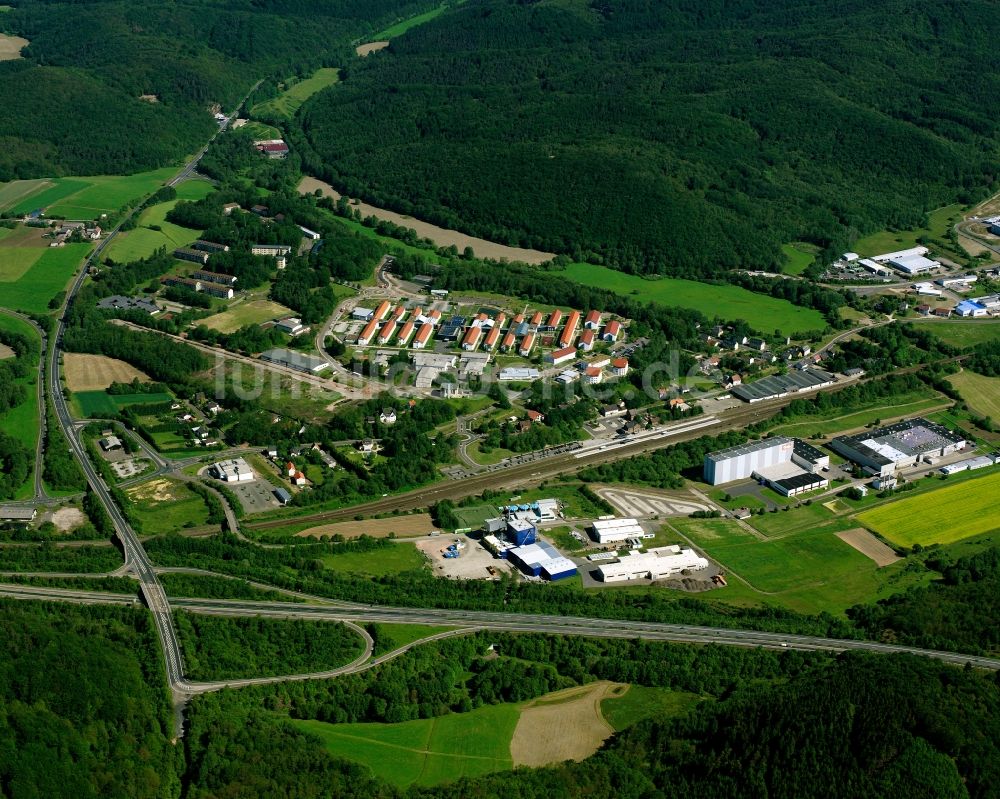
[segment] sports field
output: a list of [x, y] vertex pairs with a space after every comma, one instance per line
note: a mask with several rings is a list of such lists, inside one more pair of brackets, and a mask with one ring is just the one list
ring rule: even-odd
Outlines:
[[769, 333], [779, 329], [783, 335], [793, 335], [800, 332], [825, 328], [826, 322], [819, 312], [730, 285], [710, 285], [688, 280], [668, 278], [649, 280], [600, 266], [574, 262], [568, 266], [563, 274], [568, 279], [583, 285], [610, 290], [622, 295], [667, 306], [679, 306], [700, 311], [710, 319], [718, 317], [724, 320], [742, 319], [759, 331]]
[[520, 714], [519, 705], [501, 704], [482, 707], [470, 712], [392, 724], [363, 723], [355, 724], [332, 724], [309, 720], [291, 720], [295, 726], [321, 737], [330, 754], [368, 767], [378, 776], [399, 787], [434, 785], [513, 768], [510, 745]]
[[339, 70], [335, 68], [320, 68], [313, 75], [294, 84], [278, 96], [254, 106], [251, 110], [252, 115], [274, 115], [285, 118], [291, 118], [307, 99], [317, 92], [334, 84], [339, 80]]
[[983, 376], [966, 370], [948, 378], [951, 385], [959, 391], [971, 409], [983, 416], [989, 416], [995, 421], [1000, 421], [1000, 378]]
[[975, 319], [943, 321], [928, 319], [926, 320], [914, 320], [912, 324], [919, 325], [921, 329], [929, 331], [947, 343], [960, 348], [970, 347], [980, 343], [1000, 338], [1000, 320], [994, 319]]
[[1000, 528], [1000, 518], [997, 514], [997, 498], [1000, 494], [1000, 472], [995, 471], [986, 475], [912, 497], [898, 500], [862, 513], [856, 519], [886, 539], [901, 546], [947, 544]]
[[256, 300], [238, 304], [223, 312], [199, 321], [199, 324], [223, 333], [231, 333], [246, 325], [258, 325], [263, 322], [279, 319], [292, 315], [292, 311], [283, 305], [267, 300]]
[[[68, 282], [91, 249], [91, 243], [67, 244], [60, 248], [29, 249], [40, 253], [21, 274], [9, 282], [5, 281], [2, 270], [0, 270], [0, 304], [11, 309], [47, 314], [49, 301], [60, 291], [65, 289]], [[0, 264], [12, 253], [17, 253], [19, 248], [8, 249], [6, 245], [11, 241], [9, 237], [0, 242]]]
[[[167, 221], [166, 216], [181, 199], [194, 201], [202, 199], [213, 191], [212, 185], [206, 181], [190, 180], [183, 183], [177, 188], [178, 196], [176, 200], [160, 203], [144, 210], [140, 215], [135, 229], [118, 234], [108, 251], [106, 256], [119, 263], [126, 263], [150, 256], [160, 247], [171, 249], [186, 245], [198, 238], [202, 231], [185, 228]], [[159, 230], [152, 229], [155, 225]]]
[[151, 193], [177, 172], [176, 168], [167, 167], [161, 169], [128, 176], [109, 175], [45, 179], [33, 181], [21, 181], [0, 185], [0, 210], [10, 210], [17, 214], [24, 214], [40, 208], [48, 215], [64, 216], [69, 219], [96, 220], [103, 214], [110, 214], [119, 210], [128, 203]]

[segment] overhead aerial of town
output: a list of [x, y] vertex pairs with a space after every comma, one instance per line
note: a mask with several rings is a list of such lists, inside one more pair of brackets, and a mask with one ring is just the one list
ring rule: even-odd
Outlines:
[[0, 0], [0, 799], [663, 799], [989, 799], [1000, 796], [1000, 112], [1000, 14], [988, 0], [848, 3], [766, 0]]

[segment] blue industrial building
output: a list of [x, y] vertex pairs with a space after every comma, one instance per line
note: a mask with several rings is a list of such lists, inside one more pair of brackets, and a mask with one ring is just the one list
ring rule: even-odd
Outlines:
[[535, 543], [537, 534], [537, 527], [532, 523], [523, 519], [509, 519], [507, 522], [507, 539], [518, 546], [522, 546]]
[[574, 563], [561, 555], [555, 548], [544, 542], [531, 544], [510, 549], [507, 554], [509, 560], [519, 567], [523, 572], [532, 576], [541, 576], [553, 581], [576, 575], [577, 569]]

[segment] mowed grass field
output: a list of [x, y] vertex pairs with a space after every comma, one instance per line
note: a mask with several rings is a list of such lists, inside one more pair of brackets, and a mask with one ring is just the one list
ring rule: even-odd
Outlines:
[[606, 721], [618, 732], [648, 718], [664, 719], [684, 715], [703, 699], [698, 694], [661, 688], [632, 685], [619, 688], [601, 702], [601, 712]]
[[299, 81], [287, 89], [283, 93], [276, 97], [258, 104], [251, 109], [251, 115], [275, 115], [285, 118], [291, 118], [304, 103], [308, 99], [315, 93], [336, 83], [339, 79], [339, 70], [335, 68], [320, 68], [310, 77]]
[[509, 745], [520, 716], [520, 706], [509, 704], [483, 706], [471, 712], [391, 724], [364, 723], [354, 724], [333, 724], [309, 720], [291, 720], [297, 728], [317, 735], [332, 755], [367, 766], [373, 773], [399, 787], [435, 785], [513, 768]]
[[294, 314], [290, 309], [277, 303], [267, 300], [254, 300], [236, 305], [223, 312], [199, 321], [199, 324], [223, 333], [231, 333], [247, 325], [257, 325], [267, 321], [280, 319]]
[[[34, 454], [39, 432], [37, 392], [37, 370], [32, 370], [27, 377], [19, 379], [18, 383], [24, 386], [27, 396], [24, 402], [0, 415], [0, 430], [18, 440]], [[36, 352], [40, 342], [34, 328], [20, 319], [0, 314], [0, 330], [18, 333], [30, 337]], [[30, 498], [33, 493], [33, 474], [16, 492], [14, 499], [18, 500]], [[0, 287], [0, 296], [2, 296], [2, 287]]]
[[717, 317], [726, 320], [743, 319], [757, 330], [768, 333], [779, 329], [783, 335], [824, 328], [826, 323], [822, 315], [817, 311], [796, 306], [786, 301], [751, 292], [740, 287], [727, 285], [710, 285], [688, 280], [668, 278], [649, 280], [600, 266], [573, 262], [562, 274], [569, 280], [588, 286], [610, 290], [622, 295], [666, 306], [677, 306], [694, 309], [703, 313], [710, 319]]
[[766, 518], [776, 526], [785, 521], [797, 531], [763, 541], [730, 519], [674, 519], [669, 523], [724, 568], [729, 586], [711, 591], [711, 598], [740, 605], [757, 604], [780, 605], [799, 612], [812, 614], [825, 611], [838, 616], [855, 604], [873, 601], [892, 592], [904, 590], [925, 577], [902, 577], [905, 561], [879, 570], [875, 563], [836, 536], [836, 532], [858, 526], [851, 518], [837, 518], [828, 510], [814, 503], [806, 516], [797, 514], [800, 509], [754, 517], [754, 523]]
[[375, 41], [390, 40], [403, 34], [412, 28], [430, 21], [441, 15], [445, 9], [445, 5], [443, 4], [437, 8], [402, 21], [370, 37], [370, 41]]
[[1000, 489], [1000, 472], [995, 471], [981, 477], [890, 503], [859, 514], [857, 520], [889, 541], [901, 546], [948, 544], [1000, 528], [1000, 517], [997, 512]]
[[400, 542], [389, 548], [368, 552], [360, 552], [326, 555], [322, 559], [327, 569], [337, 572], [360, 574], [375, 577], [423, 569], [427, 564], [426, 558], [413, 544]]
[[45, 239], [43, 229], [19, 225], [14, 228], [0, 228], [0, 282], [14, 282], [21, 278], [42, 255], [47, 252], [49, 240]]
[[956, 347], [965, 348], [996, 339], [1000, 339], [1000, 319], [969, 319], [962, 321], [955, 320], [949, 321], [923, 320], [915, 320], [912, 324], [918, 325], [923, 329], [931, 332], [946, 343]]
[[940, 239], [944, 237], [951, 225], [961, 220], [965, 206], [957, 203], [934, 210], [928, 213], [928, 227], [905, 231], [879, 231], [857, 240], [851, 249], [864, 257], [882, 254], [918, 246], [918, 239], [924, 237]]
[[168, 167], [128, 176], [108, 175], [49, 179], [36, 181], [20, 181], [0, 186], [0, 210], [9, 210], [17, 214], [25, 214], [41, 207], [48, 216], [63, 216], [70, 219], [95, 220], [100, 218], [101, 214], [110, 214], [120, 209], [128, 203], [151, 193], [177, 172], [175, 167]]
[[71, 396], [73, 405], [81, 418], [106, 418], [116, 416], [121, 409], [135, 405], [154, 404], [173, 401], [173, 397], [168, 393], [111, 395], [102, 390], [73, 392]]
[[[60, 291], [65, 289], [67, 284], [92, 248], [91, 243], [66, 244], [59, 248], [45, 248], [23, 273], [6, 283], [0, 270], [0, 305], [11, 309], [37, 313], [48, 313], [48, 302]], [[4, 246], [10, 242], [9, 237], [0, 243], [0, 263], [4, 262], [9, 253], [18, 249], [9, 250]]]
[[784, 435], [805, 437], [817, 434], [825, 435], [862, 428], [877, 419], [885, 421], [893, 417], [916, 415], [931, 409], [950, 404], [950, 399], [928, 387], [892, 397], [891, 404], [883, 403], [873, 407], [833, 417], [809, 417], [799, 421], [793, 421], [775, 428], [775, 432]]
[[[121, 233], [115, 239], [108, 251], [106, 256], [119, 263], [126, 263], [151, 256], [161, 246], [169, 250], [186, 245], [198, 238], [202, 231], [187, 228], [168, 222], [166, 216], [180, 200], [196, 201], [202, 199], [213, 191], [212, 185], [206, 181], [198, 180], [188, 180], [177, 187], [178, 196], [176, 200], [160, 203], [144, 210], [140, 215], [135, 229]], [[158, 226], [159, 230], [151, 229]]]
[[983, 376], [966, 370], [948, 378], [951, 385], [959, 391], [971, 409], [983, 416], [988, 416], [996, 421], [1000, 421], [1000, 378]]
[[785, 257], [785, 261], [783, 273], [793, 275], [799, 275], [815, 261], [816, 253], [816, 246], [801, 242], [793, 242], [782, 246], [782, 251]]

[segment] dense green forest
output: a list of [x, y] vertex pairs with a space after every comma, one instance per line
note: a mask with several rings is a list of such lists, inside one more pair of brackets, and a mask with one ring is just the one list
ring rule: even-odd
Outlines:
[[4, 600], [0, 601], [0, 783], [0, 795], [14, 799], [40, 797], [168, 799], [179, 795], [180, 785], [177, 753], [170, 743], [172, 719], [155, 629], [146, 610], [78, 606]]
[[187, 676], [198, 681], [328, 671], [347, 664], [363, 652], [362, 637], [341, 623], [253, 618], [226, 618], [179, 612], [174, 613], [179, 639], [183, 649]]
[[315, 96], [302, 110], [299, 119], [314, 152], [302, 154], [306, 166], [347, 194], [495, 240], [569, 254], [577, 260], [594, 258], [628, 271], [701, 277], [727, 267], [775, 268], [781, 265], [780, 243], [798, 239], [840, 252], [861, 232], [919, 225], [926, 211], [956, 200], [968, 201], [994, 186], [1000, 129], [991, 109], [1000, 84], [996, 42], [1000, 23], [986, 0], [877, 3], [779, 0], [692, 3], [680, 0], [473, 0], [393, 41], [389, 50], [348, 66], [339, 85]]
[[13, 0], [14, 9], [0, 16], [0, 30], [28, 38], [23, 60], [0, 62], [0, 144], [0, 180], [67, 174], [127, 173], [167, 165], [192, 152], [212, 134], [215, 123], [208, 111], [217, 103], [229, 110], [260, 79], [277, 80], [346, 59], [349, 41], [437, 4], [427, 0], [232, 0], [228, 2], [125, 0]]

